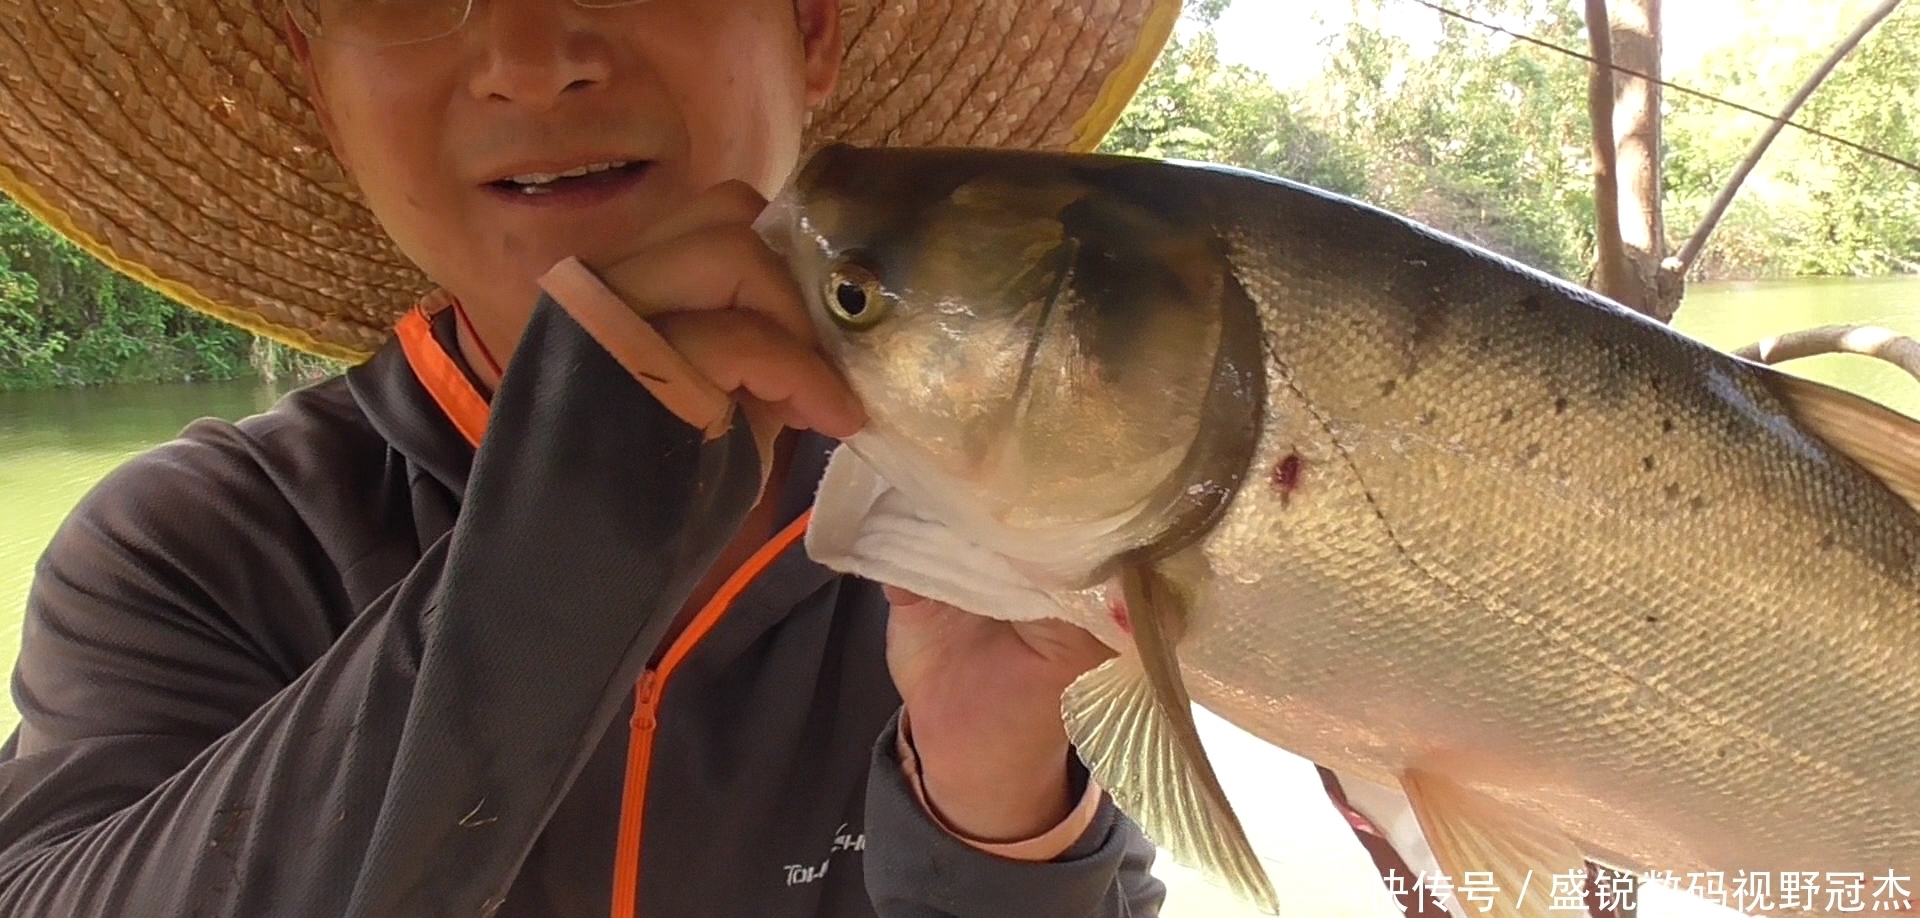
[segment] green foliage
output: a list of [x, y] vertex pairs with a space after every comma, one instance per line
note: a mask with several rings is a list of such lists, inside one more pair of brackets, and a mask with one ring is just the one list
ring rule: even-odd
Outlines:
[[1184, 14], [1204, 25], [1210, 25], [1217, 21], [1220, 17], [1231, 4], [1232, 0], [1190, 0], [1184, 6]]
[[[1820, 206], [1816, 237], [1826, 240], [1831, 258], [1807, 266], [1819, 269], [1806, 273], [1865, 274], [1920, 270], [1920, 177], [1894, 164], [1827, 143], [1813, 148], [1815, 163], [1831, 177], [1830, 186], [1811, 190]], [[1870, 148], [1903, 152], [1909, 159], [1920, 160], [1920, 17], [1908, 6], [1906, 13], [1889, 19], [1851, 57], [1806, 108], [1807, 119], [1816, 127], [1860, 142]]]
[[[1337, 38], [1329, 71], [1303, 92], [1283, 92], [1250, 68], [1222, 65], [1213, 34], [1199, 29], [1173, 41], [1106, 143], [1107, 151], [1223, 163], [1278, 175], [1383, 206], [1548, 270], [1570, 275], [1583, 270], [1591, 243], [1591, 206], [1584, 121], [1568, 114], [1584, 112], [1585, 72], [1580, 63], [1526, 46], [1498, 45], [1481, 31], [1449, 26], [1435, 55], [1417, 55], [1402, 41], [1371, 25], [1356, 24]], [[1535, 29], [1562, 37], [1581, 28], [1570, 6], [1544, 13]], [[1203, 8], [1189, 25], [1204, 26], [1219, 10]]]
[[[1595, 255], [1592, 156], [1586, 105], [1588, 67], [1583, 61], [1444, 17], [1435, 46], [1417, 48], [1380, 25], [1382, 12], [1405, 12], [1404, 0], [1352, 0], [1357, 17], [1334, 41], [1326, 71], [1306, 85], [1283, 92], [1252, 70], [1222, 64], [1210, 28], [1225, 4], [1189, 5], [1189, 18], [1108, 140], [1107, 151], [1218, 162], [1276, 174], [1378, 204], [1564, 277], [1584, 281]], [[1692, 274], [1692, 279], [1920, 271], [1920, 176], [1900, 167], [1789, 130], [1740, 194]], [[1920, 11], [1909, 8], [1887, 21], [1824, 86], [1800, 117], [1826, 130], [1911, 159], [1920, 158]], [[1752, 116], [1678, 93], [1666, 94], [1665, 137], [1666, 221], [1677, 249], [1765, 123]], [[1764, 108], [1780, 106], [1830, 48], [1808, 36], [1804, 11], [1796, 4], [1750, 0], [1758, 21], [1778, 24], [1713, 59], [1689, 83]], [[1582, 5], [1573, 0], [1458, 0], [1450, 6], [1565, 46], [1585, 50]], [[1858, 11], [1834, 10], [1816, 34], [1846, 31]]]
[[[1449, 18], [1432, 53], [1414, 54], [1405, 43], [1361, 22], [1351, 26], [1336, 48], [1332, 71], [1314, 90], [1333, 102], [1330, 113], [1341, 136], [1356, 138], [1372, 157], [1364, 172], [1374, 178], [1369, 200], [1543, 269], [1571, 277], [1585, 271], [1593, 243], [1590, 138], [1584, 119], [1587, 70], [1582, 62], [1526, 44], [1515, 43]], [[1582, 22], [1569, 3], [1525, 11], [1519, 3], [1456, 3], [1478, 15], [1523, 15], [1527, 32], [1565, 44], [1580, 45]]]
[[9, 199], [0, 198], [0, 390], [123, 382], [221, 380], [253, 374], [249, 361], [254, 336], [184, 307], [114, 271], [50, 230]]
[[1228, 67], [1219, 62], [1217, 41], [1209, 31], [1185, 39], [1175, 38], [1102, 147], [1109, 152], [1227, 164], [1278, 175], [1346, 194], [1360, 193], [1366, 186], [1361, 151], [1320, 127], [1291, 98], [1275, 89], [1261, 74], [1244, 67]]
[[[1790, 128], [1781, 135], [1748, 181], [1704, 251], [1697, 272], [1710, 276], [1866, 275], [1920, 271], [1920, 174]], [[1920, 159], [1920, 13], [1909, 5], [1887, 20], [1822, 85], [1796, 119], [1819, 129], [1912, 160]], [[1765, 124], [1707, 101], [1675, 94], [1668, 97], [1666, 170], [1668, 223], [1677, 233], [1690, 230]], [[1699, 88], [1767, 109], [1778, 108], [1830, 51], [1826, 46], [1794, 45], [1791, 37], [1772, 36], [1771, 46], [1730, 48], [1704, 66]], [[1765, 52], [1779, 62], [1756, 67]], [[1847, 27], [1859, 9], [1836, 24]]]

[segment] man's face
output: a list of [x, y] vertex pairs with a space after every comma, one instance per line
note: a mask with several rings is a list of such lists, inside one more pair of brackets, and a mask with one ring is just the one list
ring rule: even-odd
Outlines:
[[[797, 164], [805, 109], [826, 97], [837, 74], [840, 53], [836, 0], [655, 0], [612, 9], [584, 9], [570, 0], [475, 0], [461, 31], [426, 42], [375, 50], [306, 39], [294, 30], [294, 50], [307, 62], [315, 100], [334, 147], [380, 222], [406, 255], [468, 306], [476, 319], [499, 330], [517, 329], [537, 297], [536, 278], [569, 254], [597, 264], [622, 256], [638, 233], [696, 193], [728, 179], [744, 180], [771, 196]], [[524, 180], [613, 163], [620, 167], [548, 183]]]

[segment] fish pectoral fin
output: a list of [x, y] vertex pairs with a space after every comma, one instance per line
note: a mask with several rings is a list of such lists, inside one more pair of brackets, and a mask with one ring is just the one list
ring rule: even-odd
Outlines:
[[1776, 372], [1768, 379], [1776, 393], [1787, 403], [1797, 421], [1836, 450], [1855, 461], [1916, 509], [1920, 511], [1920, 422], [1865, 398], [1823, 384]]
[[[1490, 890], [1492, 902], [1485, 913], [1501, 918], [1549, 914], [1554, 898], [1554, 879], [1586, 870], [1586, 858], [1566, 835], [1511, 807], [1432, 772], [1409, 770], [1402, 775], [1402, 786], [1416, 814], [1420, 827], [1445, 877], [1453, 884], [1455, 898], [1466, 898], [1470, 889]], [[1491, 883], [1476, 883], [1469, 874], [1490, 875]], [[1475, 909], [1487, 903], [1483, 897], [1474, 903]], [[1584, 872], [1580, 892], [1584, 898]]]
[[1202, 747], [1168, 632], [1168, 595], [1146, 583], [1154, 578], [1152, 572], [1135, 570], [1122, 574], [1138, 652], [1110, 660], [1080, 678], [1067, 691], [1062, 703], [1068, 732], [1082, 760], [1123, 811], [1136, 820], [1155, 843], [1169, 850], [1177, 862], [1193, 867], [1220, 882], [1245, 901], [1270, 914], [1279, 913], [1278, 898], [1222, 788]]
[[1184, 725], [1176, 724], [1156, 697], [1156, 689], [1134, 654], [1109, 660], [1071, 686], [1065, 700], [1068, 731], [1082, 759], [1119, 808], [1137, 821], [1151, 840], [1170, 851], [1175, 861], [1201, 871], [1265, 913], [1278, 914], [1278, 898], [1200, 747], [1189, 708]]

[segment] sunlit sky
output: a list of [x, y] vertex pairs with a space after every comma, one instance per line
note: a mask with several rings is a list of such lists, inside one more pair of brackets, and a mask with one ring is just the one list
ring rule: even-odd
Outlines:
[[[1664, 66], [1671, 80], [1692, 72], [1712, 51], [1757, 35], [1789, 39], [1801, 45], [1832, 46], [1871, 7], [1871, 0], [1822, 0], [1817, 4], [1800, 0], [1667, 0], [1662, 6], [1665, 45]], [[1325, 57], [1321, 44], [1351, 19], [1352, 0], [1235, 0], [1217, 28], [1223, 60], [1262, 69], [1283, 86], [1297, 84], [1318, 71]], [[1386, 0], [1383, 25], [1418, 45], [1437, 30], [1438, 13], [1407, 0]]]

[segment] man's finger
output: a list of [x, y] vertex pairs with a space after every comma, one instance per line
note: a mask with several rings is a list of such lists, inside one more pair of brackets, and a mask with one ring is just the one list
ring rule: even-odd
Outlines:
[[799, 290], [781, 261], [747, 225], [722, 223], [672, 238], [624, 262], [596, 271], [601, 280], [642, 316], [692, 310], [743, 309], [764, 316], [798, 340], [811, 343], [816, 337]]
[[650, 317], [658, 332], [696, 368], [720, 389], [774, 405], [786, 417], [798, 419], [801, 426], [837, 438], [849, 437], [865, 424], [865, 414], [856, 397], [818, 353], [774, 323], [755, 312], [728, 310], [666, 313]]

